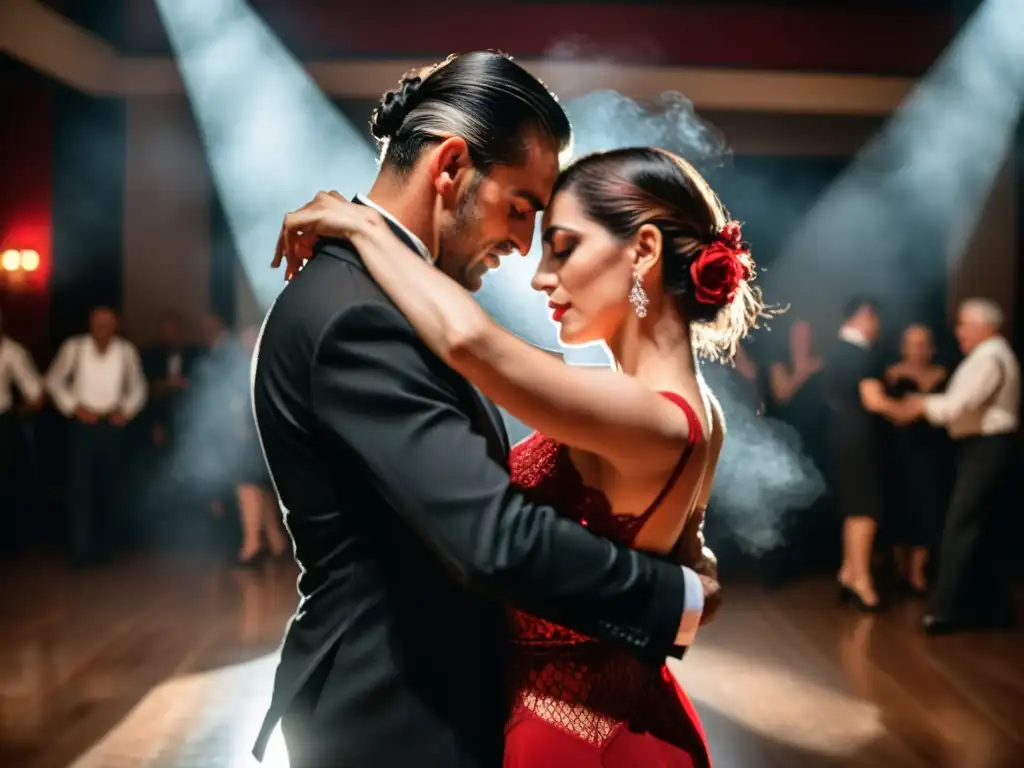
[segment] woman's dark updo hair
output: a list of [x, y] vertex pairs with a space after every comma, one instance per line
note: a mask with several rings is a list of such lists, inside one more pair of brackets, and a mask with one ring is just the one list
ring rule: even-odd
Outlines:
[[700, 173], [683, 159], [667, 151], [648, 147], [620, 149], [585, 156], [568, 167], [559, 178], [552, 193], [553, 197], [563, 191], [572, 192], [586, 215], [623, 242], [632, 239], [644, 224], [654, 224], [663, 235], [662, 271], [664, 291], [675, 297], [681, 313], [691, 324], [692, 342], [696, 351], [706, 358], [731, 360], [738, 344], [766, 313], [759, 289], [751, 285], [755, 265], [745, 249], [738, 254], [747, 274], [730, 298], [719, 303], [698, 302], [690, 267], [694, 260], [720, 236], [729, 219], [729, 214]]
[[541, 82], [503, 53], [491, 51], [478, 51], [452, 56], [439, 64], [406, 74], [397, 89], [387, 92], [371, 117], [370, 127], [381, 148], [382, 163], [400, 172], [411, 170], [424, 146], [455, 135], [466, 139], [474, 166], [483, 173], [496, 165], [517, 165], [524, 161], [530, 137], [548, 141], [562, 154], [571, 146], [571, 127], [567, 116], [555, 97]]

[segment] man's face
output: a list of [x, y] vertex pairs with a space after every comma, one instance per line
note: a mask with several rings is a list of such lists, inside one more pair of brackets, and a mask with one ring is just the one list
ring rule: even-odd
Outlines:
[[557, 150], [552, 144], [530, 139], [523, 164], [515, 166], [496, 166], [485, 175], [471, 169], [465, 172], [472, 174], [460, 194], [455, 209], [445, 214], [438, 227], [439, 244], [437, 266], [469, 291], [477, 291], [481, 287], [484, 274], [499, 265], [500, 259], [515, 250], [522, 254], [527, 254], [533, 239], [536, 214], [546, 206], [559, 171]]
[[872, 307], [867, 306], [862, 309], [862, 323], [861, 325], [862, 331], [869, 342], [873, 344], [877, 342], [881, 331], [881, 323], [879, 315]]
[[90, 315], [90, 333], [99, 344], [104, 345], [108, 343], [116, 335], [118, 322], [116, 314], [111, 309], [99, 308], [92, 311]]
[[959, 310], [955, 329], [955, 333], [961, 352], [965, 355], [969, 354], [981, 343], [992, 336], [998, 330], [979, 313], [969, 310]]

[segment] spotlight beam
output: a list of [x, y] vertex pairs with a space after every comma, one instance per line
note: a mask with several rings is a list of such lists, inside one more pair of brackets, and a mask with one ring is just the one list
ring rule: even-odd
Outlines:
[[307, 201], [319, 189], [336, 189], [347, 192], [368, 189], [376, 173], [375, 152], [365, 131], [359, 130], [342, 116], [299, 63], [249, 5], [241, 0], [157, 0], [156, 4], [171, 43], [195, 117], [240, 260], [261, 309], [267, 309], [282, 287], [282, 275], [268, 268], [283, 214]]
[[[832, 323], [841, 297], [868, 290], [898, 307], [941, 289], [947, 274], [947, 256], [958, 259], [975, 228], [989, 192], [1007, 158], [1024, 97], [1024, 5], [1017, 0], [986, 0], [940, 59], [898, 109], [882, 132], [866, 147], [821, 198], [783, 248], [764, 279], [774, 294], [781, 288], [802, 304], [802, 314]], [[933, 260], [941, 254], [941, 266]]]

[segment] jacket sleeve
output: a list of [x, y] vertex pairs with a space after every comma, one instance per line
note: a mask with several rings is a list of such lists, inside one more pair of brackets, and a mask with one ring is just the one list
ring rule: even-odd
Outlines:
[[473, 429], [464, 402], [466, 383], [427, 349], [394, 307], [372, 303], [351, 306], [335, 318], [318, 343], [312, 371], [314, 410], [324, 429], [347, 450], [360, 456], [379, 491], [460, 582], [498, 600], [565, 625], [583, 633], [628, 647], [636, 656], [658, 662], [673, 654], [683, 615], [700, 611], [703, 597], [686, 588], [691, 575], [669, 562], [614, 544], [559, 516], [551, 507], [530, 503], [510, 482], [508, 469], [488, 454], [485, 438]]

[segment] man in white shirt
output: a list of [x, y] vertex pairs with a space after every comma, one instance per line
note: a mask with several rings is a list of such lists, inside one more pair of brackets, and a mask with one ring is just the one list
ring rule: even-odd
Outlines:
[[[18, 425], [14, 411], [14, 388], [16, 387], [28, 405], [34, 408], [41, 404], [43, 391], [41, 378], [30, 355], [24, 347], [2, 333], [2, 315], [0, 315], [0, 516], [7, 534], [20, 527], [10, 518], [19, 514], [19, 492], [25, 487], [17, 475], [17, 454], [20, 445]], [[3, 541], [0, 548], [13, 542]]]
[[112, 527], [118, 523], [117, 508], [126, 478], [120, 465], [125, 426], [139, 413], [146, 401], [147, 389], [137, 350], [131, 343], [117, 335], [118, 319], [113, 309], [98, 306], [90, 314], [90, 333], [65, 340], [47, 373], [46, 386], [57, 409], [72, 420], [69, 442], [70, 454], [70, 540], [72, 556], [77, 565], [85, 565], [105, 558], [110, 553]]
[[998, 517], [1009, 500], [1004, 495], [1019, 453], [1020, 365], [1011, 347], [999, 331], [1004, 318], [997, 304], [984, 299], [970, 299], [960, 306], [955, 333], [965, 358], [957, 368], [945, 393], [917, 397], [908, 404], [909, 412], [947, 429], [958, 448], [956, 481], [943, 534], [941, 557], [932, 612], [924, 618], [924, 630], [931, 634], [942, 634], [973, 627], [1011, 624], [1013, 611], [997, 547], [986, 546], [998, 540]]

